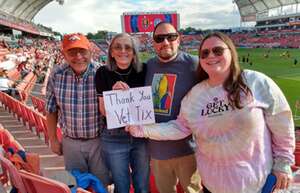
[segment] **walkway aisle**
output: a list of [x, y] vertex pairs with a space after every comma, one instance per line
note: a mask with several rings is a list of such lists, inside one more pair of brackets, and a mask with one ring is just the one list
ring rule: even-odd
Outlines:
[[10, 132], [21, 145], [25, 148], [26, 152], [32, 152], [40, 154], [40, 167], [42, 172], [44, 176], [52, 178], [56, 178], [60, 173], [63, 173], [64, 169], [64, 162], [62, 156], [58, 156], [52, 152], [50, 148], [44, 143], [43, 134], [41, 134], [41, 138], [37, 137], [34, 132], [31, 131], [25, 126], [16, 118], [10, 113], [6, 111], [4, 107], [0, 105], [0, 122], [6, 130], [10, 131]]

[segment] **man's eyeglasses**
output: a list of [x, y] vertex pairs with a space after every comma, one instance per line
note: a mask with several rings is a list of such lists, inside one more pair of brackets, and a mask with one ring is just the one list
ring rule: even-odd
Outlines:
[[129, 52], [133, 51], [133, 47], [127, 44], [123, 45], [119, 44], [115, 44], [117, 45], [112, 46], [112, 49], [118, 51], [122, 51], [123, 49], [127, 52]]
[[160, 43], [162, 42], [166, 39], [168, 40], [166, 41], [172, 42], [176, 40], [177, 40], [177, 39], [179, 35], [176, 33], [170, 33], [168, 34], [163, 34], [155, 35], [154, 34], [153, 39], [156, 43]]
[[72, 57], [74, 57], [78, 55], [79, 54], [82, 56], [86, 56], [89, 52], [88, 50], [81, 48], [72, 48], [74, 49], [67, 50], [67, 54]]
[[222, 56], [224, 54], [224, 50], [226, 49], [230, 49], [229, 48], [225, 48], [220, 46], [215, 46], [217, 47], [214, 47], [210, 49], [204, 49], [200, 51], [199, 55], [201, 59], [206, 59], [209, 55], [211, 51], [215, 56]]

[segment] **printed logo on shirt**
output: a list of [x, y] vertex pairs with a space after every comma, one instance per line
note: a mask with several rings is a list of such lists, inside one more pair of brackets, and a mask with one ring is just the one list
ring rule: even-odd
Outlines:
[[223, 114], [223, 112], [229, 111], [234, 109], [231, 103], [222, 99], [217, 98], [219, 97], [214, 97], [212, 102], [208, 103], [205, 108], [201, 110], [201, 116], [209, 116], [207, 117], [219, 116]]
[[175, 74], [160, 74], [156, 73], [153, 77], [152, 85], [153, 101], [154, 107], [154, 111], [156, 114], [169, 116], [171, 113], [173, 97], [174, 97], [174, 91], [177, 75]]

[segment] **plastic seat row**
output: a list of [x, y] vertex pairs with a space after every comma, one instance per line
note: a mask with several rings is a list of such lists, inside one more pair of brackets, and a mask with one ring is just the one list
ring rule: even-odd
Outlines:
[[5, 129], [1, 123], [0, 124], [0, 144], [5, 151], [8, 151], [8, 148], [12, 148], [16, 153], [19, 150], [23, 150], [24, 152], [24, 149], [21, 144], [17, 141], [16, 141], [14, 137], [9, 131]]
[[38, 97], [32, 95], [30, 96], [31, 98], [32, 103], [34, 107], [34, 108], [44, 115], [46, 114], [45, 107], [45, 101], [42, 99]]
[[[8, 152], [10, 147], [14, 152], [20, 151], [18, 150], [23, 150], [24, 152], [24, 149], [18, 141], [17, 142], [13, 136], [12, 136], [10, 132], [3, 127], [1, 123], [0, 125], [0, 142], [1, 154], [5, 154], [5, 152]], [[3, 174], [0, 174], [0, 180], [2, 184], [4, 184], [8, 182], [8, 176], [2, 173]]]
[[49, 145], [49, 140], [46, 123], [46, 118], [41, 113], [37, 112], [36, 111], [25, 104], [2, 92], [0, 92], [0, 100], [5, 107], [5, 108], [9, 110], [9, 112], [13, 113], [15, 117], [17, 117], [19, 121], [23, 122], [23, 124], [27, 126], [32, 132], [34, 127], [35, 129], [36, 134], [40, 137], [40, 133], [43, 133], [44, 135], [45, 144]]
[[[7, 159], [2, 155], [0, 155], [0, 160], [2, 168], [2, 174], [7, 176], [9, 179], [10, 184], [14, 186], [18, 191], [20, 193], [71, 193], [71, 192], [70, 188], [66, 185], [62, 183], [45, 177], [21, 170], [17, 170], [17, 168]], [[80, 188], [78, 188], [76, 192], [77, 193], [90, 193], [90, 192]]]
[[41, 94], [45, 96], [46, 94], [46, 89], [48, 80], [50, 75], [51, 70], [49, 67], [46, 73], [45, 77], [41, 91]]
[[25, 77], [22, 82], [19, 83], [16, 88], [17, 88], [18, 92], [19, 92], [21, 101], [26, 102], [26, 101], [28, 98], [28, 94], [32, 89], [37, 79], [37, 77], [33, 72], [29, 72]]

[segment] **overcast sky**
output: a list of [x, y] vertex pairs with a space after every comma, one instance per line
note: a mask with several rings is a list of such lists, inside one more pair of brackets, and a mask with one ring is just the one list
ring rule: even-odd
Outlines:
[[121, 21], [120, 17], [123, 12], [136, 12], [141, 11], [145, 12], [150, 11], [177, 11], [180, 15], [180, 27], [182, 28], [191, 27], [205, 29], [238, 27], [240, 24], [240, 16], [236, 5], [232, 3], [232, 0], [65, 0], [65, 4], [61, 5], [54, 1], [47, 5], [38, 13], [34, 19], [34, 22], [42, 24], [51, 27], [54, 31], [58, 31], [62, 33], [79, 32], [85, 33], [90, 32], [95, 32], [99, 30], [104, 30], [117, 32], [121, 32]]

